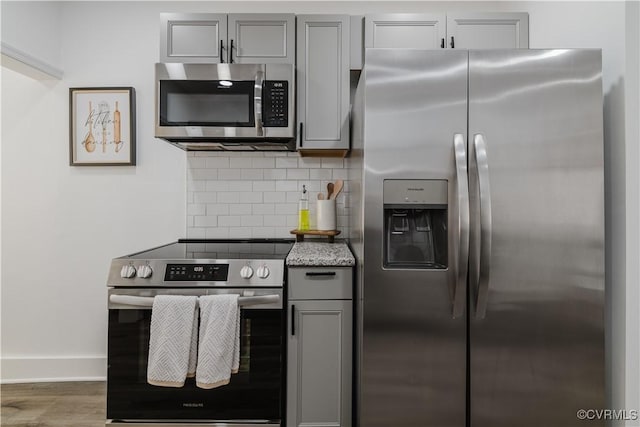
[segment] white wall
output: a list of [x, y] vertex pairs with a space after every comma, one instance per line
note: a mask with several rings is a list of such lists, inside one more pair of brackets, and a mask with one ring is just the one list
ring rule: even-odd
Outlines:
[[[153, 63], [157, 61], [158, 31], [157, 13], [148, 14], [145, 7], [119, 3], [115, 4], [65, 3], [56, 35], [61, 41], [60, 63], [66, 74], [63, 81], [35, 81], [3, 68], [2, 79], [2, 290], [2, 377], [3, 381], [104, 377], [106, 370], [106, 278], [110, 260], [115, 257], [174, 240], [185, 233], [185, 153], [153, 138]], [[137, 121], [138, 167], [69, 167], [68, 162], [68, 90], [70, 86], [135, 86], [137, 94]], [[37, 39], [47, 38], [49, 29], [45, 29]], [[12, 21], [4, 10], [3, 22]]]
[[0, 5], [0, 13], [3, 17], [2, 22], [2, 52], [11, 54], [27, 61], [34, 61], [31, 65], [35, 65], [46, 71], [52, 71], [54, 75], [61, 70], [61, 34], [59, 30], [61, 22], [61, 10], [63, 5], [59, 2], [3, 1]]
[[[35, 82], [3, 69], [2, 90], [2, 256], [2, 380], [76, 377], [99, 377], [104, 375], [106, 320], [106, 295], [105, 280], [110, 258], [184, 236], [186, 220], [186, 154], [153, 138], [153, 63], [158, 60], [158, 13], [176, 11], [334, 13], [472, 11], [525, 11], [530, 13], [530, 47], [599, 47], [603, 49], [608, 172], [610, 247], [616, 274], [611, 277], [612, 300], [624, 307], [625, 256], [624, 133], [624, 91], [620, 88], [625, 71], [625, 4], [620, 2], [385, 2], [68, 2], [60, 4], [60, 24], [38, 33], [38, 28], [29, 27], [39, 41], [59, 37], [61, 49], [58, 65], [66, 72], [62, 82]], [[68, 87], [106, 85], [134, 85], [138, 96], [138, 167], [82, 168], [68, 166]], [[624, 396], [624, 310], [615, 310], [613, 387], [615, 396]], [[3, 23], [11, 20], [10, 11], [2, 1]], [[20, 40], [26, 26], [13, 29], [14, 40]], [[627, 356], [627, 364], [640, 361], [636, 350]], [[55, 63], [55, 56], [34, 52]]]

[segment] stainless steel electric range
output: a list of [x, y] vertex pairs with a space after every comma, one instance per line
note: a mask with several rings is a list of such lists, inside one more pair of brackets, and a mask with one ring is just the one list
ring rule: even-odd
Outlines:
[[[183, 240], [142, 252], [114, 259], [111, 265], [108, 282], [109, 296], [107, 403], [107, 425], [133, 425], [137, 427], [182, 426], [279, 426], [283, 424], [286, 316], [284, 300], [285, 259], [293, 243], [289, 240], [265, 239], [246, 240]], [[207, 295], [236, 292], [241, 308], [241, 357], [239, 373], [232, 376], [230, 384], [210, 390], [197, 388], [193, 379], [188, 379], [184, 387], [171, 388], [149, 385], [146, 380], [152, 300], [155, 295]]]

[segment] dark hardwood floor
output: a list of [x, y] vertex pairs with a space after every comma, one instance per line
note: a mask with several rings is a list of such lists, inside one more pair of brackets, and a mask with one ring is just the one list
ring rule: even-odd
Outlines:
[[105, 427], [105, 404], [106, 382], [59, 382], [55, 383], [3, 384], [0, 388], [1, 411], [0, 416], [0, 426], [5, 427]]

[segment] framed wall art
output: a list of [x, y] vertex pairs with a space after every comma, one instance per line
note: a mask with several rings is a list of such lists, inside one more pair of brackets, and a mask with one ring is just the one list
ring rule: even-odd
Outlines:
[[136, 164], [135, 117], [135, 91], [133, 87], [107, 87], [103, 88], [70, 88], [70, 166], [91, 166], [122, 165], [127, 166]]

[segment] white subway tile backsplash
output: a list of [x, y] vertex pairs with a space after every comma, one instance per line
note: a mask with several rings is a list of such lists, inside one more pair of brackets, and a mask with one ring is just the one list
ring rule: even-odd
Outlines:
[[275, 182], [273, 181], [253, 181], [252, 185], [253, 191], [260, 192], [274, 192], [275, 190]]
[[206, 191], [229, 191], [229, 181], [213, 180], [208, 180], [210, 181], [205, 181], [206, 185]]
[[252, 168], [261, 169], [271, 169], [275, 168], [275, 159], [273, 158], [266, 158], [255, 157], [257, 158], [252, 158], [251, 165]]
[[239, 193], [239, 202], [242, 203], [262, 203], [263, 201], [263, 193], [259, 192], [241, 192], [243, 193]]
[[188, 178], [191, 180], [201, 180], [218, 179], [218, 169], [208, 169], [189, 169]]
[[248, 180], [262, 180], [263, 178], [263, 170], [261, 169], [242, 169], [241, 172], [241, 179]]
[[267, 180], [282, 180], [286, 179], [286, 169], [265, 169], [264, 172], [264, 179]]
[[330, 180], [332, 177], [332, 169], [310, 169], [310, 179], [313, 180]]
[[277, 205], [266, 203], [262, 204], [253, 204], [252, 207], [252, 214], [255, 215], [273, 215], [275, 212], [275, 206]]
[[251, 191], [253, 190], [253, 186], [251, 181], [237, 181], [231, 180], [233, 181], [228, 181], [229, 184], [228, 191], [239, 191], [237, 192]]
[[218, 225], [222, 227], [237, 227], [241, 225], [241, 221], [239, 216], [219, 216], [218, 219]]
[[187, 215], [205, 215], [206, 213], [206, 205], [204, 204], [188, 204], [187, 207]]
[[287, 179], [290, 180], [308, 180], [309, 178], [309, 170], [307, 169], [287, 169]]
[[232, 215], [250, 215], [252, 212], [252, 206], [249, 204], [233, 204], [229, 205], [229, 214]]
[[207, 158], [206, 159], [206, 168], [209, 169], [216, 169], [229, 168], [230, 166], [230, 158], [228, 157], [209, 157]]
[[278, 215], [264, 215], [263, 219], [264, 225], [265, 226], [285, 226], [286, 224], [286, 219], [284, 216]]
[[295, 203], [280, 203], [276, 205], [275, 206], [275, 214], [284, 215], [298, 214], [297, 213], [298, 205]]
[[242, 226], [263, 226], [263, 218], [265, 218], [261, 215], [241, 215], [240, 217]]
[[277, 204], [286, 202], [286, 193], [273, 191], [271, 192], [268, 191], [263, 193], [263, 199], [265, 203], [275, 203]]
[[239, 203], [240, 199], [240, 196], [238, 192], [222, 192], [218, 193], [218, 202], [221, 203]]
[[229, 161], [229, 167], [232, 168], [251, 168], [252, 166], [252, 160], [251, 158], [243, 157], [232, 157]]
[[193, 202], [196, 204], [209, 203], [215, 203], [217, 200], [217, 193], [215, 192], [194, 192], [193, 198]]
[[343, 168], [344, 164], [343, 159], [327, 158], [323, 158], [321, 164], [322, 162], [322, 168], [333, 168], [331, 169], [339, 168]]
[[241, 179], [241, 169], [220, 169], [218, 175], [218, 179], [223, 180], [228, 180]]
[[297, 168], [298, 166], [298, 159], [296, 158], [292, 158], [286, 157], [288, 158], [276, 158], [275, 167], [278, 168]]
[[229, 205], [224, 203], [217, 203], [215, 204], [208, 204], [206, 207], [206, 213], [208, 216], [219, 215], [228, 215], [230, 214], [229, 209]]
[[[276, 181], [276, 191], [283, 192], [290, 192], [298, 190], [298, 185], [297, 181]], [[300, 186], [300, 191], [302, 191], [302, 189]]]
[[310, 207], [310, 223], [314, 227], [317, 195], [320, 191], [326, 194], [326, 184], [340, 178], [346, 181], [343, 192], [336, 201], [339, 227], [344, 237], [349, 236], [348, 223], [349, 210], [348, 201], [348, 175], [345, 163], [342, 159], [324, 158], [301, 158], [297, 153], [275, 152], [256, 153], [252, 152], [231, 153], [227, 152], [189, 152], [187, 156], [187, 201], [186, 212], [187, 238], [251, 238], [274, 237], [291, 238], [289, 231], [297, 227], [298, 217], [297, 212], [303, 184], [307, 188]]
[[197, 227], [217, 227], [218, 225], [217, 216], [194, 216], [194, 226]]

